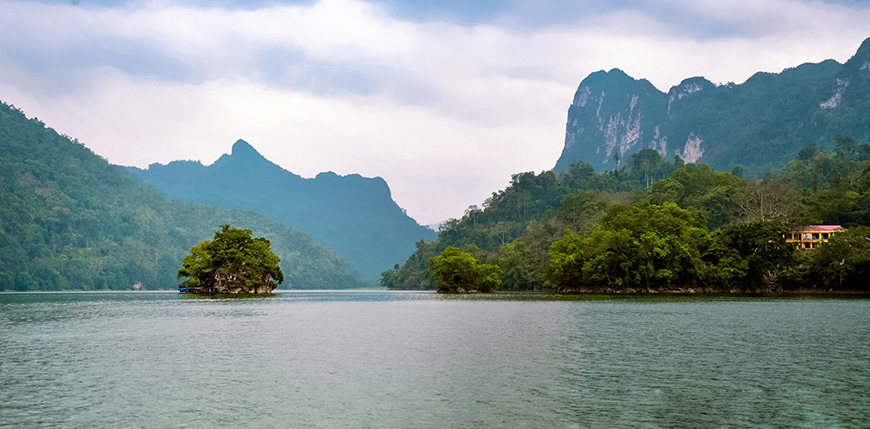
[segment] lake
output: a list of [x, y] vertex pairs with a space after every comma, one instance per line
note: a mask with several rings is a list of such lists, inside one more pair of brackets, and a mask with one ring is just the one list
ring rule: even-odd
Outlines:
[[347, 291], [335, 292], [283, 292], [267, 298], [211, 298], [163, 292], [91, 293], [0, 293], [0, 427], [98, 427], [407, 428], [731, 428], [870, 428], [870, 300], [858, 297], [624, 296], [568, 296], [507, 293], [467, 296], [446, 296], [425, 292]]

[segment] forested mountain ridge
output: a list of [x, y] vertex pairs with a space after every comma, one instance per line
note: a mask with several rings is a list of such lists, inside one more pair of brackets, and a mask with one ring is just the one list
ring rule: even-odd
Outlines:
[[656, 150], [668, 159], [678, 155], [687, 162], [703, 162], [718, 170], [727, 171], [740, 163], [751, 173], [761, 173], [783, 165], [795, 156], [800, 149], [812, 144], [829, 145], [838, 134], [851, 136], [860, 142], [870, 138], [870, 119], [866, 114], [870, 109], [870, 37], [862, 43], [854, 56], [843, 65], [831, 59], [816, 64], [808, 63], [776, 73], [757, 73], [741, 84], [730, 83], [717, 85], [701, 77], [688, 78], [664, 94], [644, 79], [636, 80], [618, 69], [592, 73], [580, 83], [568, 112], [564, 149], [554, 168], [565, 172], [572, 161], [583, 160], [598, 170], [615, 168], [630, 154], [647, 148]]
[[[434, 289], [432, 264], [447, 252], [451, 259], [473, 260], [497, 266], [502, 290], [557, 290], [565, 292], [767, 292], [789, 290], [816, 291], [868, 291], [866, 279], [870, 272], [870, 144], [837, 135], [831, 152], [814, 144], [804, 148], [782, 168], [769, 171], [762, 180], [746, 180], [737, 166], [729, 173], [716, 171], [705, 164], [685, 164], [680, 157], [669, 162], [652, 148], [630, 155], [621, 169], [599, 173], [581, 160], [570, 165], [567, 172], [555, 171], [516, 173], [508, 187], [491, 195], [481, 206], [470, 206], [463, 216], [443, 223], [437, 240], [417, 243], [417, 250], [400, 264], [382, 274], [381, 285], [394, 289]], [[813, 251], [799, 251], [785, 240], [790, 230], [813, 224], [841, 225], [847, 228]]]
[[58, 133], [35, 118], [29, 120], [20, 110], [0, 102], [0, 290], [127, 289], [173, 289], [177, 284], [176, 274], [191, 246], [210, 238], [219, 225], [228, 224], [248, 229], [271, 240], [274, 251], [281, 257], [286, 287], [316, 289], [361, 287], [369, 285], [336, 251], [316, 242], [305, 232], [292, 230], [258, 213], [189, 204], [166, 199], [152, 186], [141, 182], [124, 169], [110, 164], [76, 141]]
[[321, 173], [312, 179], [303, 178], [269, 161], [245, 141], [239, 140], [233, 146], [230, 154], [225, 154], [209, 166], [193, 161], [174, 161], [167, 164], [151, 164], [148, 169], [128, 168], [134, 174], [158, 188], [167, 196], [195, 203], [216, 205], [220, 207], [251, 210], [264, 214], [287, 225], [307, 232], [330, 247], [338, 251], [366, 277], [376, 279], [379, 273], [414, 250], [414, 243], [423, 239], [433, 239], [436, 234], [409, 217], [393, 200], [387, 183], [380, 177], [366, 178], [356, 174], [339, 176], [331, 172]]

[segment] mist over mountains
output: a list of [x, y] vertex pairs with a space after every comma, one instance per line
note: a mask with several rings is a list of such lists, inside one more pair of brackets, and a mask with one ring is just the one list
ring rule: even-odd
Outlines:
[[829, 60], [818, 63], [808, 63], [776, 73], [758, 72], [742, 84], [715, 84], [702, 77], [687, 78], [666, 93], [658, 90], [648, 80], [632, 78], [619, 69], [592, 73], [580, 83], [568, 112], [564, 148], [554, 169], [564, 171], [575, 159], [587, 162], [599, 170], [617, 167], [616, 154], [623, 161], [631, 154], [647, 148], [654, 149], [670, 160], [676, 155], [688, 162], [705, 163], [718, 170], [727, 170], [740, 163], [752, 174], [783, 166], [801, 149], [812, 144], [829, 146], [836, 135], [848, 135], [865, 142], [870, 136], [870, 44], [870, 37], [861, 45], [855, 55], [844, 64]]
[[414, 251], [416, 241], [435, 238], [435, 232], [419, 224], [405, 213], [393, 200], [387, 183], [380, 177], [366, 178], [356, 174], [341, 176], [331, 172], [320, 173], [313, 179], [303, 178], [269, 161], [244, 140], [238, 140], [233, 146], [230, 154], [225, 154], [208, 167], [196, 161], [174, 161], [167, 164], [152, 164], [146, 170], [128, 166], [129, 171], [158, 188], [168, 197], [200, 204], [215, 205], [224, 208], [246, 209], [262, 213], [284, 224], [309, 233], [317, 240], [338, 251], [361, 273], [369, 279], [376, 279], [382, 271], [390, 268]]

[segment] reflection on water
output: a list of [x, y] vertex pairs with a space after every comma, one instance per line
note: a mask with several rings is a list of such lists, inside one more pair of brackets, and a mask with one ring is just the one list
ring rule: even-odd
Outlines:
[[606, 296], [507, 293], [488, 295], [445, 296], [426, 292], [344, 291], [340, 292], [280, 292], [272, 296], [238, 299], [198, 297], [173, 293], [74, 293], [0, 294], [0, 426], [31, 427], [569, 427], [587, 428], [870, 427], [870, 301], [862, 297]]

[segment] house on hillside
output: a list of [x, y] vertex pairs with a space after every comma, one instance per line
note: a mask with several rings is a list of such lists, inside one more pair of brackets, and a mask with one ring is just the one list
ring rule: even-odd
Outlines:
[[801, 249], [815, 249], [822, 243], [827, 242], [831, 236], [844, 230], [840, 225], [810, 225], [790, 232], [786, 234], [786, 243], [792, 243], [797, 247]]

